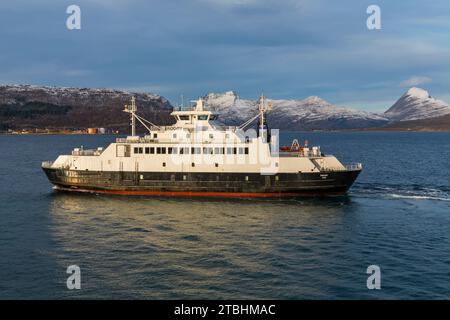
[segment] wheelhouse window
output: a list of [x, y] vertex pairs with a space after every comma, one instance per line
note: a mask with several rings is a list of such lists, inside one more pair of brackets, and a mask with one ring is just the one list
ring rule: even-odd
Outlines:
[[203, 150], [203, 154], [210, 154], [210, 155], [214, 154], [214, 149], [210, 147], [204, 147]]
[[183, 121], [188, 121], [190, 117], [187, 115], [181, 115], [180, 114], [179, 119]]
[[225, 152], [224, 153], [224, 148], [219, 147], [215, 147], [217, 148], [214, 148], [214, 153], [217, 154], [224, 154]]
[[180, 153], [181, 154], [189, 154], [189, 148], [187, 147], [183, 147], [179, 149]]
[[199, 115], [198, 118], [198, 120], [204, 120], [202, 121], [208, 120], [208, 115]]
[[245, 147], [240, 147], [239, 150], [239, 154], [242, 155], [244, 154], [247, 155], [249, 154], [249, 148], [247, 147], [243, 148]]

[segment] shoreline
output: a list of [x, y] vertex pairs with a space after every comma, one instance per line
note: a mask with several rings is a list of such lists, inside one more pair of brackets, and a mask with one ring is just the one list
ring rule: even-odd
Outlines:
[[[438, 132], [449, 133], [450, 129], [437, 130], [433, 129], [402, 129], [380, 128], [365, 128], [361, 129], [353, 129], [331, 130], [305, 130], [307, 131], [299, 130], [283, 130], [283, 132], [313, 133], [338, 133], [377, 132], [421, 132], [425, 133]], [[4, 132], [0, 132], [0, 136], [13, 136], [42, 135], [42, 136], [49, 135], [75, 135], [98, 136], [120, 136], [127, 135], [127, 133], [115, 133], [95, 134], [83, 132], [34, 132], [18, 133]]]

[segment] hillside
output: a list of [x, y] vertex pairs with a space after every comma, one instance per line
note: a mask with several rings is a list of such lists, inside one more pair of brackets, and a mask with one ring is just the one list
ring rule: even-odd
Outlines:
[[134, 93], [117, 90], [107, 89], [71, 88], [46, 87], [23, 85], [6, 85], [0, 87], [0, 130], [27, 128], [43, 128], [58, 129], [67, 128], [71, 129], [93, 127], [102, 127], [123, 132], [129, 130], [129, 116], [122, 111], [125, 104], [129, 103], [131, 96], [135, 95], [140, 114], [151, 121], [162, 123], [169, 123], [169, 114], [172, 110], [172, 106], [165, 98], [155, 94], [141, 93]]
[[431, 118], [415, 120], [406, 121], [402, 121], [391, 123], [379, 129], [383, 130], [402, 131], [450, 131], [450, 114], [439, 117]]

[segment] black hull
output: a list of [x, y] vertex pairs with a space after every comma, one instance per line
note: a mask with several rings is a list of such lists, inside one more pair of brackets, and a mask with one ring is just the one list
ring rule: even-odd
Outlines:
[[116, 172], [80, 171], [61, 169], [43, 168], [48, 178], [58, 189], [74, 191], [131, 195], [180, 196], [206, 196], [245, 197], [291, 197], [313, 195], [336, 195], [346, 193], [359, 174], [360, 170], [313, 173], [280, 173], [276, 175], [262, 175], [258, 173], [191, 173], [169, 172]]

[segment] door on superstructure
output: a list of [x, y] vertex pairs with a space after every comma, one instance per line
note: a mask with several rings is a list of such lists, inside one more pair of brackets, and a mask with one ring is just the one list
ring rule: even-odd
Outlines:
[[130, 152], [131, 148], [130, 145], [116, 145], [116, 156], [119, 157], [130, 157]]
[[121, 183], [123, 179], [123, 163], [121, 160], [119, 163], [119, 179]]
[[139, 185], [139, 162], [136, 161], [135, 163], [134, 178], [134, 183], [135, 185]]

